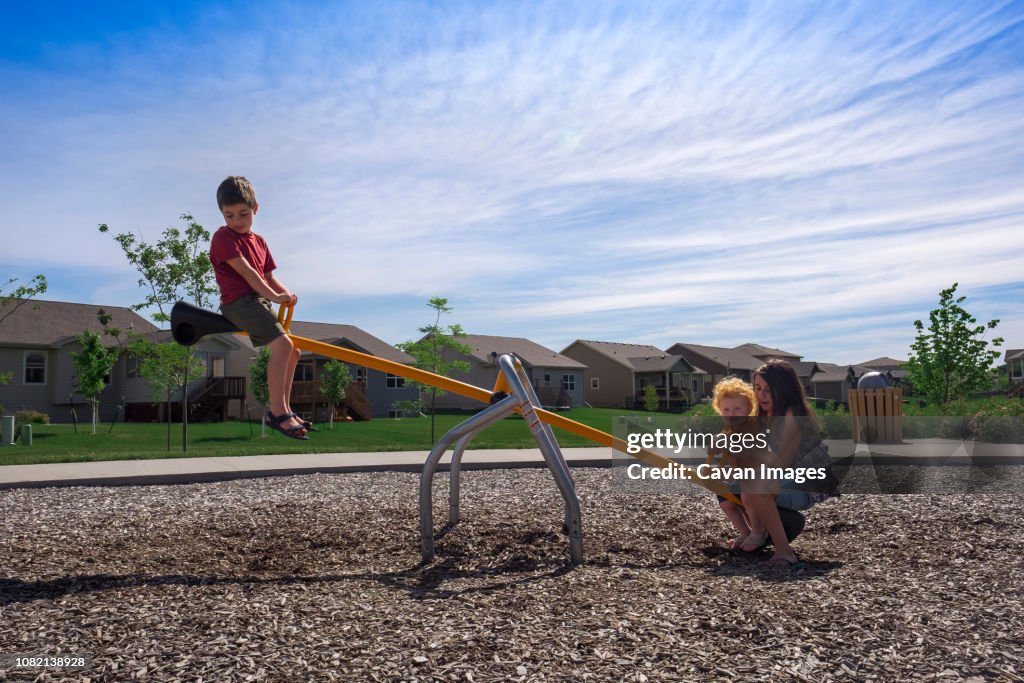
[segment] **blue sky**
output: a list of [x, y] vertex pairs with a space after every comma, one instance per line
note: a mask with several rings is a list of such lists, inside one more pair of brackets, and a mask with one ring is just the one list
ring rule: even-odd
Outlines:
[[153, 240], [187, 211], [212, 231], [221, 224], [213, 194], [222, 177], [241, 173], [254, 182], [261, 207], [255, 224], [273, 248], [281, 280], [300, 296], [299, 319], [355, 324], [392, 343], [417, 337], [416, 328], [429, 321], [428, 297], [445, 295], [456, 310], [451, 319], [473, 333], [529, 337], [558, 351], [577, 338], [668, 345], [679, 342], [729, 346], [752, 341], [800, 353], [811, 361], [856, 362], [883, 355], [905, 358], [916, 318], [926, 318], [941, 290], [956, 281], [978, 319], [998, 318], [1008, 347], [1024, 347], [1024, 2], [967, 3], [940, 1], [914, 3], [688, 2], [416, 3], [185, 2], [163, 3], [20, 3], [6, 7], [0, 34], [0, 221], [5, 237], [0, 263], [8, 276], [48, 275], [50, 299], [125, 306], [142, 299], [135, 275], [99, 223]]

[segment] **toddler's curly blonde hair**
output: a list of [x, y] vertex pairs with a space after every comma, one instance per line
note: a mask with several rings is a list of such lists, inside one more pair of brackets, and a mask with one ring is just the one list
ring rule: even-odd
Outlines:
[[713, 389], [712, 406], [717, 413], [721, 414], [721, 400], [727, 398], [741, 397], [747, 400], [751, 408], [751, 414], [753, 414], [757, 404], [752, 386], [748, 383], [737, 377], [729, 376], [718, 382]]

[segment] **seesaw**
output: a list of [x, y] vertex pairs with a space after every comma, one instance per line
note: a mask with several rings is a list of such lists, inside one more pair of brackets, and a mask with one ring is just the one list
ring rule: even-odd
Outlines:
[[[489, 426], [514, 413], [521, 413], [537, 444], [548, 468], [552, 473], [565, 504], [565, 525], [570, 543], [570, 557], [573, 564], [580, 564], [583, 558], [582, 529], [579, 503], [569, 471], [551, 427], [557, 427], [627, 455], [627, 443], [610, 434], [543, 409], [521, 364], [513, 355], [505, 354], [498, 358], [499, 377], [492, 391], [397, 362], [295, 335], [289, 332], [293, 308], [282, 305], [278, 313], [278, 319], [298, 349], [402, 377], [489, 404], [486, 408], [454, 427], [439, 440], [429, 453], [420, 478], [420, 522], [422, 558], [426, 563], [434, 558], [434, 536], [432, 494], [433, 477], [445, 452], [454, 445], [450, 468], [448, 525], [459, 522], [459, 489], [461, 460], [464, 452], [475, 436]], [[171, 311], [172, 336], [180, 345], [191, 346], [207, 335], [221, 333], [245, 334], [220, 314], [179, 301]], [[677, 463], [649, 450], [643, 449], [628, 455], [652, 467], [680, 467]], [[740, 500], [718, 481], [693, 477], [691, 481], [738, 504]], [[788, 536], [795, 537], [803, 528], [803, 516], [796, 512], [782, 517]]]

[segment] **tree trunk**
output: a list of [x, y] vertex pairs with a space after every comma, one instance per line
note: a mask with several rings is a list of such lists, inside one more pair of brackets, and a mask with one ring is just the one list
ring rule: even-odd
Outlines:
[[92, 407], [92, 435], [96, 435], [97, 431], [99, 401], [95, 399], [91, 399]]
[[435, 430], [436, 408], [436, 389], [431, 391], [431, 432], [430, 443], [433, 444], [435, 443]]
[[170, 389], [168, 387], [166, 395], [167, 423], [166, 446], [168, 453], [171, 449], [171, 430], [172, 416], [171, 395]]
[[189, 357], [186, 362], [184, 374], [184, 379], [182, 389], [182, 452], [187, 452], [187, 436], [188, 414], [188, 366], [191, 361], [191, 357]]

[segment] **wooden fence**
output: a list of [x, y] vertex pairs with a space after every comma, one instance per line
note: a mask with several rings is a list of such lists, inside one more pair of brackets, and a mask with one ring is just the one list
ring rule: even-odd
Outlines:
[[902, 388], [849, 390], [849, 407], [854, 423], [854, 439], [861, 443], [874, 443], [878, 442], [897, 443], [902, 441], [903, 393]]

